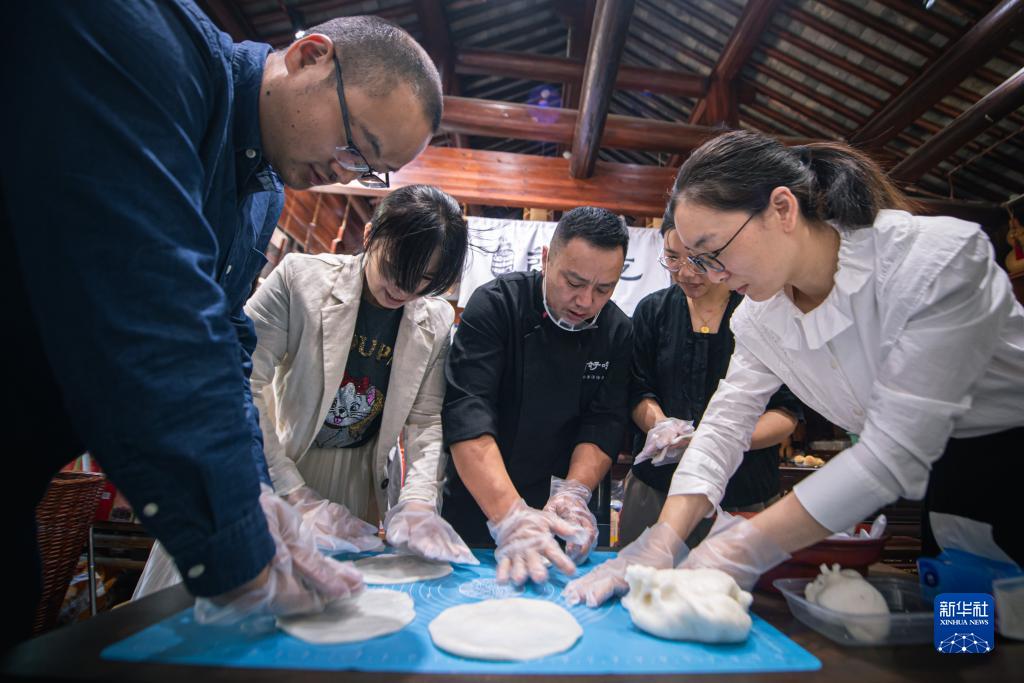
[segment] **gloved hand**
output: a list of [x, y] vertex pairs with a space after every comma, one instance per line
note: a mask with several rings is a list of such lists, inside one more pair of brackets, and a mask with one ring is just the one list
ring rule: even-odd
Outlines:
[[683, 541], [669, 524], [661, 522], [645, 530], [638, 538], [623, 549], [616, 558], [606, 561], [582, 577], [572, 581], [562, 590], [562, 596], [570, 606], [583, 602], [589, 607], [597, 607], [613, 595], [623, 596], [628, 590], [628, 584], [625, 578], [626, 570], [630, 565], [639, 565], [662, 569], [673, 568], [685, 555], [687, 549]]
[[689, 569], [702, 567], [719, 569], [733, 577], [743, 590], [750, 591], [761, 574], [792, 557], [752, 523], [743, 517], [730, 515], [719, 508], [717, 517], [708, 535], [688, 556], [679, 567]]
[[377, 534], [378, 528], [360, 519], [342, 505], [324, 499], [308, 486], [303, 486], [283, 497], [302, 514], [302, 527], [314, 536], [316, 546], [329, 552], [363, 552], [383, 549], [384, 545]]
[[479, 561], [447, 521], [440, 516], [433, 505], [418, 501], [400, 502], [388, 511], [385, 517], [386, 541], [397, 549], [434, 560], [476, 565]]
[[496, 580], [500, 585], [511, 581], [518, 586], [523, 585], [528, 578], [536, 583], [543, 583], [548, 579], [547, 561], [569, 576], [575, 573], [575, 565], [561, 549], [555, 539], [556, 534], [566, 540], [582, 543], [585, 532], [579, 527], [558, 517], [553, 513], [529, 507], [523, 499], [518, 499], [497, 523], [488, 521], [487, 526], [497, 545], [495, 556], [497, 560]]
[[593, 493], [590, 488], [576, 480], [566, 480], [552, 476], [549, 498], [543, 509], [557, 515], [562, 519], [584, 529], [585, 535], [581, 536], [582, 542], [568, 541], [564, 551], [575, 564], [579, 564], [587, 559], [597, 538], [598, 533], [596, 517], [587, 506]]
[[644, 447], [634, 459], [634, 464], [638, 464], [650, 459], [653, 465], [658, 466], [675, 463], [681, 459], [682, 454], [692, 437], [694, 430], [692, 422], [670, 417], [659, 421], [648, 431]]
[[196, 598], [194, 617], [198, 623], [232, 624], [253, 615], [283, 616], [321, 612], [329, 602], [358, 594], [364, 588], [361, 575], [351, 562], [339, 562], [318, 552], [310, 533], [302, 528], [302, 518], [296, 510], [265, 485], [261, 485], [260, 502], [276, 547], [276, 552], [270, 563], [255, 579], [223, 595], [212, 598]]

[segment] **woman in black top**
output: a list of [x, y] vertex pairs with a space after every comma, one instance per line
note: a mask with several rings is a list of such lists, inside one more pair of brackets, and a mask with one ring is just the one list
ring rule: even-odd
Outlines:
[[[660, 231], [665, 240], [661, 264], [671, 273], [674, 285], [646, 296], [638, 305], [633, 316], [634, 346], [630, 400], [634, 428], [633, 453], [635, 458], [644, 448], [650, 428], [663, 421], [668, 428], [684, 419], [698, 423], [721, 378], [725, 375], [735, 342], [728, 321], [743, 298], [722, 284], [715, 284], [688, 266], [677, 234], [672, 228], [671, 216], [667, 216]], [[728, 484], [721, 506], [728, 511], [761, 511], [779, 495], [778, 444], [792, 432], [802, 415], [800, 403], [784, 385], [771, 399], [754, 432], [750, 449]], [[634, 465], [627, 478], [619, 528], [619, 544], [627, 545], [658, 519], [674, 470], [688, 439], [650, 459]], [[706, 534], [711, 522], [707, 519], [686, 541], [691, 548]], [[645, 450], [654, 450], [651, 442]]]

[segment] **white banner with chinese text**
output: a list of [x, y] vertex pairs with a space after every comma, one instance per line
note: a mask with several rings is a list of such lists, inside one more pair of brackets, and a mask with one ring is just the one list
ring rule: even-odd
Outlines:
[[[458, 305], [463, 308], [477, 287], [506, 272], [541, 269], [541, 248], [547, 246], [556, 226], [555, 222], [545, 222], [469, 217], [470, 247], [459, 290]], [[629, 245], [621, 277], [611, 299], [630, 317], [641, 299], [648, 294], [666, 287], [671, 283], [668, 272], [657, 263], [663, 247], [662, 237], [656, 229], [634, 228], [629, 229]]]

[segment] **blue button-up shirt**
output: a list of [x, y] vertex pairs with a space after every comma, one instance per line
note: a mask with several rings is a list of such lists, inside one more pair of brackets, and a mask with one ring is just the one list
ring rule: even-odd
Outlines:
[[56, 378], [66, 415], [54, 416], [55, 429], [68, 428], [93, 454], [176, 560], [192, 593], [213, 596], [252, 578], [272, 557], [275, 549], [258, 502], [260, 477], [266, 479], [261, 436], [248, 384], [254, 329], [242, 311], [282, 206], [282, 184], [262, 155], [258, 110], [259, 90], [269, 46], [251, 43], [235, 44], [189, 2], [139, 0], [128, 3], [43, 1], [27, 3], [4, 32], [8, 49], [25, 57], [4, 61], [5, 116], [2, 195], [27, 304], [13, 308], [32, 312], [14, 321], [14, 329], [36, 330], [49, 367], [36, 368]]

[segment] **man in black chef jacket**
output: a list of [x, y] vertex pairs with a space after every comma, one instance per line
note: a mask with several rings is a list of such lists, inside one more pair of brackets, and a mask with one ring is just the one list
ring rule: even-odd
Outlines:
[[[546, 560], [570, 575], [589, 553], [597, 537], [596, 520], [587, 505], [592, 492], [607, 473], [623, 441], [627, 423], [631, 344], [631, 321], [610, 298], [622, 272], [629, 234], [621, 218], [601, 208], [581, 207], [564, 214], [542, 256], [543, 271], [506, 273], [475, 291], [463, 312], [446, 365], [447, 389], [442, 416], [445, 441], [451, 452], [442, 514], [469, 544], [497, 544], [498, 583], [547, 580]], [[567, 540], [564, 553], [554, 536]]]

